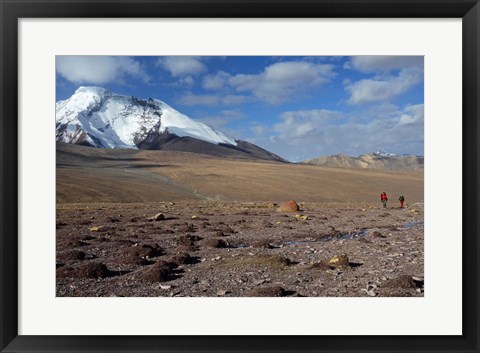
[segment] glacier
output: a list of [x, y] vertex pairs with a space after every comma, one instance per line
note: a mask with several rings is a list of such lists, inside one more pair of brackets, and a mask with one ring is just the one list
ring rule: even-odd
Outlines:
[[58, 142], [87, 144], [95, 147], [106, 148], [135, 148], [150, 135], [154, 133], [162, 134], [169, 133], [181, 137], [191, 137], [214, 144], [225, 144], [237, 146], [235, 139], [200, 122], [194, 120], [176, 110], [161, 100], [152, 98], [144, 99], [114, 93], [100, 87], [82, 87], [78, 88], [70, 98], [56, 102], [56, 138]]

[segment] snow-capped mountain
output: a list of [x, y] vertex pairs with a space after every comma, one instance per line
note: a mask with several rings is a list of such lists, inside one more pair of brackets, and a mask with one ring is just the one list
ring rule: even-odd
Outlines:
[[225, 156], [267, 159], [283, 161], [282, 158], [245, 141], [237, 140], [200, 122], [194, 120], [176, 110], [161, 100], [151, 98], [141, 99], [131, 96], [120, 95], [99, 87], [79, 87], [70, 98], [56, 103], [56, 141], [66, 143], [83, 145], [100, 148], [164, 149], [208, 154], [219, 156]]
[[69, 143], [85, 143], [95, 147], [110, 148], [137, 148], [150, 134], [155, 133], [161, 134], [167, 132], [180, 137], [187, 136], [216, 144], [222, 143], [236, 146], [237, 144], [234, 139], [200, 122], [196, 122], [158, 99], [141, 100], [134, 97], [119, 95], [98, 87], [80, 87], [68, 100], [56, 102], [56, 133], [57, 141]]

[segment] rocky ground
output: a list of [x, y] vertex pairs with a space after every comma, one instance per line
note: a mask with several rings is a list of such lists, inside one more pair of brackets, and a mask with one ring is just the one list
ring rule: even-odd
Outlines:
[[75, 204], [57, 204], [57, 296], [234, 296], [329, 296], [340, 297], [379, 296], [423, 296], [424, 246], [423, 203], [416, 203], [401, 210], [396, 206], [384, 209], [375, 204], [300, 203], [300, 212], [278, 212], [279, 202], [195, 202]]

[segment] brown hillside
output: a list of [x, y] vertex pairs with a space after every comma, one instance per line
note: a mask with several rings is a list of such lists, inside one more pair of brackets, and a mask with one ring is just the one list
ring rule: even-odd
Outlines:
[[385, 191], [395, 203], [401, 193], [409, 203], [423, 200], [423, 171], [384, 171], [331, 168], [300, 164], [292, 164], [275, 162], [218, 158], [185, 152], [99, 149], [74, 145], [57, 144], [57, 202], [127, 202], [195, 200], [256, 201], [277, 201], [294, 199], [300, 202], [377, 202], [380, 192]]

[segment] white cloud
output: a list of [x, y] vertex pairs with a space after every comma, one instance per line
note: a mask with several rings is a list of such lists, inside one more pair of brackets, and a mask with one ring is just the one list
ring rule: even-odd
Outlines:
[[189, 89], [193, 87], [195, 83], [195, 82], [194, 78], [190, 75], [183, 77], [179, 77], [174, 81], [170, 83], [166, 83], [166, 87], [167, 86], [175, 88], [184, 88]]
[[236, 138], [245, 134], [245, 128], [243, 124], [237, 124], [238, 126], [234, 127], [230, 124], [240, 120], [245, 119], [244, 114], [239, 111], [233, 110], [221, 110], [218, 114], [212, 115], [206, 115], [196, 119], [202, 122], [213, 128], [217, 129], [230, 136]]
[[169, 56], [160, 58], [157, 62], [157, 65], [162, 66], [165, 70], [169, 71], [172, 76], [177, 77], [192, 75], [196, 75], [206, 71], [207, 70], [206, 66], [202, 63], [200, 58], [191, 56]]
[[417, 105], [413, 105], [406, 107], [398, 120], [398, 125], [402, 126], [403, 125], [414, 125], [423, 124], [424, 120], [424, 106], [423, 104], [419, 104]]
[[190, 87], [194, 85], [194, 80], [192, 76], [190, 75], [185, 77], [184, 77], [179, 80], [179, 84], [182, 85]]
[[129, 57], [95, 56], [57, 56], [56, 61], [56, 69], [58, 73], [68, 81], [78, 84], [82, 83], [99, 84], [114, 83], [125, 84], [128, 77], [137, 78], [141, 79], [145, 82], [149, 82], [150, 78], [139, 62]]
[[221, 89], [227, 84], [230, 77], [231, 76], [227, 73], [222, 71], [220, 71], [216, 73], [218, 74], [212, 75], [208, 75], [203, 78], [202, 86], [204, 89], [213, 90], [217, 90]]
[[249, 74], [238, 74], [230, 77], [228, 80], [229, 85], [239, 92], [250, 92], [259, 99], [270, 104], [278, 104], [299, 95], [303, 95], [311, 92], [311, 90], [319, 87], [330, 80], [334, 76], [333, 65], [327, 64], [317, 64], [309, 62], [282, 62], [273, 64], [265, 68], [263, 72], [255, 75]]
[[303, 110], [301, 111], [292, 111], [286, 112], [281, 115], [282, 122], [274, 126], [274, 130], [282, 137], [285, 137], [290, 140], [302, 139], [309, 135], [313, 135], [321, 132], [321, 128], [325, 123], [337, 120], [341, 118], [342, 114], [336, 111], [324, 110]]
[[177, 100], [179, 102], [178, 103], [189, 106], [201, 105], [208, 106], [212, 106], [219, 105], [220, 101], [219, 97], [215, 95], [195, 95], [190, 92], [185, 94]]
[[345, 87], [350, 94], [348, 101], [349, 104], [359, 104], [377, 101], [386, 101], [396, 97], [404, 93], [414, 86], [422, 82], [423, 80], [423, 70], [416, 68], [409, 68], [401, 70], [398, 76], [382, 76], [371, 79], [365, 79], [351, 83], [347, 83]]
[[255, 135], [261, 135], [265, 134], [268, 129], [265, 125], [257, 124], [252, 124], [254, 125], [250, 126], [250, 131]]
[[288, 112], [281, 114], [281, 123], [275, 124], [272, 130], [258, 128], [258, 132], [263, 134], [256, 134], [248, 140], [253, 141], [259, 145], [290, 160], [302, 160], [319, 156], [343, 153], [354, 156], [365, 153], [369, 153], [381, 149], [394, 153], [402, 153], [423, 154], [424, 132], [424, 108], [423, 104], [405, 106], [402, 110], [397, 107], [396, 111], [392, 111], [391, 106], [387, 106], [387, 113], [369, 111], [370, 119], [364, 120], [355, 115], [326, 110], [319, 110]]
[[352, 57], [349, 61], [345, 63], [344, 68], [356, 70], [362, 72], [386, 72], [394, 70], [400, 70], [410, 68], [417, 68], [423, 70], [424, 60], [423, 56], [382, 56], [358, 56]]
[[234, 121], [244, 119], [244, 115], [240, 112], [231, 110], [224, 110], [215, 115], [207, 115], [199, 118], [198, 120], [212, 127], [220, 130], [225, 129], [227, 125]]
[[220, 90], [226, 88], [233, 89], [238, 92], [244, 92], [253, 94], [259, 100], [272, 104], [277, 104], [289, 100], [293, 100], [295, 96], [304, 95], [310, 93], [312, 89], [318, 88], [325, 83], [329, 82], [334, 75], [333, 70], [334, 66], [329, 64], [318, 64], [310, 62], [298, 61], [293, 61], [289, 62], [279, 62], [266, 67], [260, 74], [243, 74], [231, 75], [221, 70], [214, 75], [205, 76], [202, 83], [203, 89], [216, 90]]
[[188, 106], [194, 106], [198, 105], [209, 106], [222, 106], [220, 105], [228, 106], [239, 105], [244, 103], [248, 101], [249, 97], [242, 95], [227, 95], [223, 96], [219, 94], [219, 95], [210, 94], [202, 95], [203, 94], [198, 95], [188, 92], [178, 99], [177, 102]]
[[225, 105], [239, 105], [247, 102], [248, 100], [249, 102], [249, 97], [248, 97], [244, 95], [227, 95], [223, 97], [222, 98], [222, 103]]

